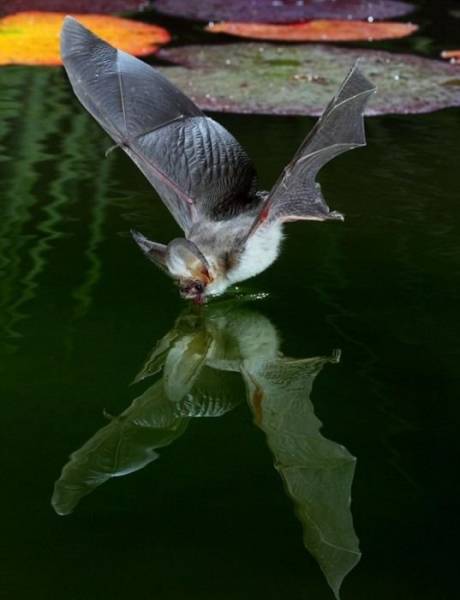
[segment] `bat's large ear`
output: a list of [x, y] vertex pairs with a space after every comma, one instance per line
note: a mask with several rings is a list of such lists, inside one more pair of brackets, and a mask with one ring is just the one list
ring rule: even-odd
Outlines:
[[209, 265], [205, 257], [196, 245], [190, 241], [183, 238], [177, 238], [168, 244], [165, 262], [169, 273], [174, 277], [179, 279], [200, 281], [207, 285], [211, 280], [209, 269]]
[[132, 236], [143, 252], [145, 256], [165, 272], [169, 272], [166, 264], [166, 260], [167, 246], [149, 240], [144, 236], [138, 232], [131, 230]]

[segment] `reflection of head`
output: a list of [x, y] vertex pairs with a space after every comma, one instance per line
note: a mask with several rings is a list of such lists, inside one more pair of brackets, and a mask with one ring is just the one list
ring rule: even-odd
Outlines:
[[269, 320], [257, 312], [237, 303], [227, 301], [212, 305], [198, 312], [188, 309], [180, 315], [172, 329], [156, 343], [152, 352], [136, 379], [137, 383], [158, 374], [159, 378], [120, 415], [99, 431], [84, 446], [74, 453], [56, 483], [52, 502], [58, 514], [67, 514], [73, 510], [81, 498], [112, 477], [124, 475], [142, 468], [159, 457], [155, 450], [169, 444], [183, 434], [192, 417], [220, 417], [234, 408], [246, 396], [256, 424], [264, 432], [276, 466], [303, 526], [305, 546], [317, 559], [330, 586], [337, 596], [343, 578], [360, 559], [358, 541], [354, 532], [349, 503], [355, 460], [344, 447], [323, 437], [320, 432], [321, 423], [315, 415], [310, 397], [314, 380], [325, 364], [340, 360], [338, 351], [329, 357], [294, 359], [283, 356], [279, 349], [279, 336]]

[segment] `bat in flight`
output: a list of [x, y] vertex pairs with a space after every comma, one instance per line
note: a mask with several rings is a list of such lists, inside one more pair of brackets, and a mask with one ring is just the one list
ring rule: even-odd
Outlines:
[[209, 296], [221, 294], [231, 285], [254, 276], [272, 264], [279, 254], [283, 223], [298, 220], [343, 220], [343, 215], [328, 208], [316, 180], [317, 173], [327, 162], [345, 151], [365, 145], [363, 113], [366, 102], [375, 89], [355, 65], [270, 192], [258, 191], [255, 166], [234, 137], [221, 125], [207, 116], [187, 97], [154, 68], [124, 52], [114, 48], [96, 36], [71, 17], [66, 17], [61, 35], [61, 52], [64, 65], [74, 91], [80, 102], [139, 168], [153, 186], [184, 233], [184, 237], [174, 239], [166, 245], [151, 241], [135, 231], [133, 237], [147, 257], [175, 280], [183, 297], [202, 304]]

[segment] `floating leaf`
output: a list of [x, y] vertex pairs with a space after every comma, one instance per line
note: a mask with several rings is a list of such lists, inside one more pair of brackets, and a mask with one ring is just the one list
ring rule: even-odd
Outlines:
[[286, 24], [270, 24], [239, 22], [225, 22], [214, 24], [209, 24], [206, 29], [213, 33], [224, 33], [245, 38], [252, 38], [269, 40], [299, 42], [306, 41], [319, 41], [323, 42], [334, 41], [368, 41], [397, 38], [408, 36], [418, 29], [417, 25], [409, 23], [357, 21], [343, 20], [314, 20], [309, 22]]
[[154, 5], [155, 10], [165, 14], [201, 21], [238, 21], [266, 23], [285, 23], [303, 21], [313, 19], [380, 19], [397, 17], [407, 14], [413, 10], [414, 6], [410, 3], [391, 0], [305, 0], [301, 2], [286, 0], [204, 0], [193, 2], [186, 0], [157, 0]]
[[[62, 64], [60, 56], [59, 43], [59, 35], [65, 13], [57, 13], [23, 12], [0, 19], [0, 65], [13, 64], [46, 65], [52, 66]], [[157, 50], [159, 44], [164, 44], [170, 40], [170, 34], [164, 29], [157, 26], [121, 18], [101, 15], [73, 15], [81, 22], [98, 35], [113, 45], [132, 54], [143, 56], [151, 54]]]
[[108, 13], [137, 12], [146, 8], [149, 4], [149, 0], [9, 0], [0, 7], [0, 15], [12, 14], [25, 11], [58, 12], [73, 13], [97, 13], [101, 14]]
[[454, 63], [459, 62], [460, 62], [460, 49], [456, 50], [443, 51], [441, 54], [442, 58], [449, 60]]
[[188, 46], [162, 49], [157, 56], [181, 66], [162, 67], [162, 72], [197, 102], [202, 109], [213, 111], [290, 115], [320, 115], [353, 63], [359, 58], [362, 71], [377, 87], [377, 92], [369, 103], [366, 114], [409, 113], [422, 113], [450, 106], [460, 106], [460, 88], [457, 84], [459, 77], [457, 66], [415, 56], [360, 49], [347, 49], [321, 45], [282, 45], [255, 43], [244, 43], [216, 46]]

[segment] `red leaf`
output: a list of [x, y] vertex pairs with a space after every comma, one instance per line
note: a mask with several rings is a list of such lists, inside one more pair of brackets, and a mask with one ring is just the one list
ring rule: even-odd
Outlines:
[[460, 62], [460, 49], [455, 50], [443, 51], [441, 54], [442, 58], [449, 60], [453, 63], [455, 63]]
[[207, 31], [215, 33], [224, 33], [240, 37], [293, 42], [315, 41], [319, 42], [356, 41], [370, 41], [405, 37], [417, 30], [419, 26], [409, 23], [353, 21], [343, 20], [313, 20], [305, 23], [283, 24], [276, 25], [272, 24], [225, 22], [206, 26]]

